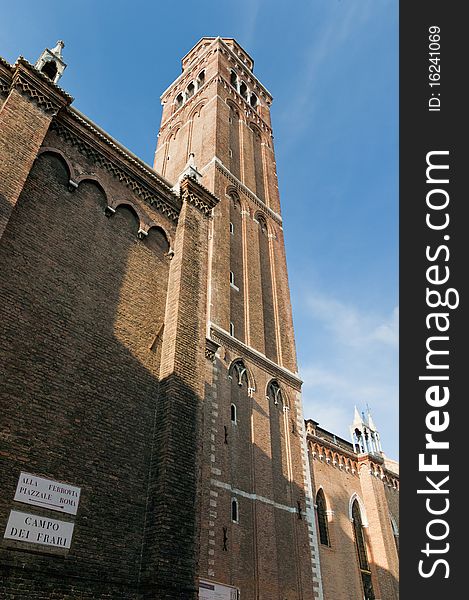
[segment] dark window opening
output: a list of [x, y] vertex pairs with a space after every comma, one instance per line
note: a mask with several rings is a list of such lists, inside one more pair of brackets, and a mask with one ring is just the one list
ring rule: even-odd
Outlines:
[[233, 404], [231, 404], [231, 421], [234, 423], [238, 422], [237, 421], [237, 414], [236, 406]]
[[398, 530], [397, 525], [393, 518], [391, 516], [391, 523], [393, 534], [394, 539], [396, 547], [397, 552], [399, 555], [399, 534]]
[[242, 97], [243, 97], [245, 101], [248, 101], [248, 92], [246, 84], [243, 81], [240, 86], [239, 92]]
[[176, 98], [176, 104], [177, 108], [179, 108], [183, 105], [184, 99], [182, 94], [180, 93]]
[[325, 497], [322, 489], [320, 489], [317, 494], [316, 500], [318, 525], [320, 541], [321, 545], [330, 546], [330, 542], [328, 528], [327, 511], [327, 507]]
[[278, 406], [280, 403], [280, 407], [282, 407], [283, 406], [281, 389], [276, 381], [273, 381], [269, 383], [267, 395], [269, 399], [273, 401], [274, 405]]
[[236, 499], [233, 499], [231, 503], [231, 515], [232, 521], [237, 523], [238, 521], [239, 516], [238, 513], [238, 503]]
[[44, 65], [41, 70], [42, 74], [43, 73], [52, 80], [54, 80], [58, 72], [56, 63], [53, 61], [49, 61], [44, 64]]
[[258, 103], [258, 99], [256, 95], [254, 94], [252, 94], [250, 99], [250, 103], [253, 108], [257, 108], [256, 107]]
[[197, 87], [199, 88], [204, 84], [205, 80], [205, 70], [202, 70], [199, 74], [197, 80]]
[[187, 86], [186, 95], [187, 99], [188, 99], [193, 96], [195, 91], [195, 87], [193, 82], [192, 82]]
[[247, 369], [242, 361], [236, 361], [230, 369], [229, 377], [232, 378], [235, 374], [237, 383], [241, 388], [244, 384], [248, 385], [248, 380]]
[[301, 503], [298, 499], [297, 504], [297, 509], [298, 519], [301, 520], [302, 520], [302, 508]]
[[375, 600], [375, 597], [372, 585], [371, 574], [367, 554], [360, 508], [357, 500], [354, 500], [352, 507], [352, 515], [354, 535], [355, 542], [364, 593], [364, 600]]
[[231, 73], [230, 78], [230, 82], [233, 87], [237, 88], [238, 77], [237, 76], [236, 72], [232, 70]]

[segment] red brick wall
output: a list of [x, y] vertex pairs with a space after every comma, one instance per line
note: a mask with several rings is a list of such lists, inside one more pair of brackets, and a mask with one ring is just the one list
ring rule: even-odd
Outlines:
[[[73, 194], [67, 190], [69, 174], [61, 159], [45, 154], [37, 160], [1, 240], [0, 251], [2, 385], [1, 389], [2, 427], [9, 451], [3, 456], [4, 476], [0, 518], [3, 525], [10, 510], [20, 470], [70, 482], [83, 488], [72, 547], [66, 561], [41, 554], [0, 550], [2, 562], [11, 566], [3, 576], [10, 594], [20, 579], [37, 592], [37, 598], [50, 598], [48, 590], [58, 576], [64, 596], [73, 586], [82, 597], [101, 598], [101, 580], [120, 597], [135, 597], [141, 554], [150, 454], [155, 406], [158, 395], [159, 345], [151, 345], [164, 319], [169, 259], [151, 240], [139, 241], [136, 236], [138, 224], [129, 210], [119, 210], [110, 220], [103, 214], [107, 201], [95, 182], [82, 182]], [[40, 569], [41, 579], [32, 584], [33, 576], [26, 574]]]
[[336, 448], [322, 446], [320, 438], [311, 437], [309, 443], [309, 455], [314, 498], [321, 487], [327, 503], [330, 546], [319, 544], [321, 571], [325, 600], [350, 600], [361, 597], [362, 589], [350, 512], [351, 498], [358, 497], [360, 506], [375, 596], [382, 600], [393, 600], [399, 598], [397, 554], [391, 528], [389, 514], [398, 515], [398, 492], [386, 484], [376, 466], [364, 456], [359, 465], [357, 457], [342, 453]]

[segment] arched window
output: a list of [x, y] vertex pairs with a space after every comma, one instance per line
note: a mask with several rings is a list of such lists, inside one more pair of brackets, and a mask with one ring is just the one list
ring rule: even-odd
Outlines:
[[184, 99], [182, 93], [179, 93], [175, 100], [176, 108], [177, 109], [178, 109], [183, 105], [184, 101]]
[[258, 237], [260, 276], [262, 309], [263, 314], [264, 336], [264, 353], [270, 360], [277, 361], [277, 337], [276, 325], [274, 317], [275, 310], [274, 303], [272, 273], [272, 267], [270, 257], [270, 244], [266, 220], [263, 215], [258, 213], [255, 218], [258, 222]]
[[239, 522], [239, 518], [238, 503], [237, 499], [233, 498], [231, 502], [231, 518], [233, 522], [237, 523]]
[[188, 99], [193, 96], [195, 91], [195, 87], [193, 82], [192, 82], [187, 86], [186, 93], [186, 99]]
[[254, 158], [254, 169], [256, 189], [256, 194], [261, 200], [265, 201], [264, 171], [263, 160], [263, 150], [262, 135], [258, 127], [251, 123], [250, 128], [252, 130], [252, 134]]
[[248, 89], [245, 83], [243, 82], [241, 82], [239, 90], [240, 95], [242, 96], [245, 101], [248, 101]]
[[359, 504], [357, 499], [355, 499], [352, 505], [352, 521], [356, 548], [364, 595], [364, 600], [375, 600], [372, 584], [370, 568], [368, 560], [362, 520]]
[[397, 524], [395, 520], [391, 514], [390, 517], [392, 529], [397, 551], [399, 554], [399, 533]]
[[237, 411], [236, 406], [235, 404], [231, 404], [231, 419], [232, 423], [237, 423]]
[[268, 386], [267, 397], [271, 400], [273, 404], [281, 409], [283, 406], [283, 402], [281, 390], [277, 381], [271, 381]]
[[236, 73], [233, 69], [232, 71], [231, 69], [230, 80], [231, 85], [237, 89], [238, 82], [238, 78]]
[[58, 70], [55, 61], [47, 61], [43, 66], [41, 70], [42, 74], [43, 73], [53, 81], [56, 78]]
[[318, 525], [320, 541], [321, 545], [330, 546], [330, 542], [328, 529], [327, 508], [326, 502], [323, 490], [319, 488], [316, 498], [316, 505]]
[[199, 74], [197, 78], [197, 88], [199, 89], [205, 82], [205, 70], [202, 70]]
[[257, 108], [256, 107], [258, 103], [258, 100], [257, 96], [253, 93], [252, 92], [250, 100], [250, 104], [253, 108]]
[[227, 193], [230, 199], [229, 205], [230, 217], [230, 236], [229, 241], [230, 263], [230, 268], [233, 274], [230, 280], [230, 320], [236, 333], [236, 338], [243, 342], [245, 341], [245, 316], [244, 293], [244, 273], [242, 223], [242, 219], [241, 206], [238, 194], [232, 189], [228, 189]]
[[230, 128], [229, 129], [229, 148], [231, 152], [229, 154], [229, 163], [232, 174], [239, 179], [240, 177], [240, 142], [239, 129], [240, 125], [239, 122], [240, 118], [239, 113], [235, 106], [230, 101], [229, 106], [230, 110], [229, 117]]
[[235, 380], [239, 387], [241, 387], [245, 384], [248, 385], [248, 379], [247, 370], [244, 364], [241, 360], [238, 360], [234, 363], [233, 363], [230, 369], [230, 378]]

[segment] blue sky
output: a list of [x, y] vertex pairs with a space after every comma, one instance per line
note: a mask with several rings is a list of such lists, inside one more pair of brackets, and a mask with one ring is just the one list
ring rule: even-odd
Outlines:
[[362, 410], [370, 406], [387, 455], [398, 458], [398, 26], [398, 0], [312, 0], [301, 2], [262, 0], [178, 2], [122, 1], [50, 1], [46, 4], [26, 0], [3, 7], [0, 25], [0, 54], [12, 63], [20, 54], [34, 63], [45, 46], [53, 47], [58, 39], [65, 40], [64, 59], [69, 65], [60, 83], [75, 99], [74, 105], [145, 161], [152, 164], [161, 113], [159, 96], [180, 72], [180, 59], [203, 36], [235, 37], [255, 60], [255, 74], [274, 96], [272, 115], [300, 372], [303, 382], [304, 416], [319, 421], [320, 425], [347, 439], [355, 403]]

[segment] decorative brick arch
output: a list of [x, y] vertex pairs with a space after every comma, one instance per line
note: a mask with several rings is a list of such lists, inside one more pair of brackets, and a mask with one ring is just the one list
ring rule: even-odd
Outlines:
[[165, 138], [164, 143], [169, 144], [170, 140], [176, 138], [177, 134], [181, 128], [183, 122], [179, 121], [177, 123], [173, 125], [169, 131], [167, 133]]
[[41, 147], [38, 153], [38, 157], [44, 154], [48, 154], [55, 155], [63, 161], [68, 171], [70, 181], [76, 184], [77, 180], [77, 174], [73, 166], [65, 154], [60, 150], [56, 148], [52, 147]]
[[126, 208], [132, 211], [135, 215], [137, 222], [139, 231], [146, 232], [148, 228], [145, 222], [145, 215], [141, 209], [133, 203], [126, 199], [127, 200], [117, 201], [114, 208], [116, 212], [119, 208]]
[[187, 120], [191, 120], [192, 119], [196, 116], [200, 116], [200, 113], [202, 109], [206, 104], [207, 102], [207, 98], [204, 98], [199, 100], [197, 104], [191, 109], [189, 114], [187, 118]]
[[174, 245], [172, 237], [168, 232], [166, 228], [159, 222], [152, 219], [149, 224], [148, 226], [147, 233], [150, 233], [151, 230], [154, 229], [160, 230], [164, 235], [167, 241], [169, 247], [169, 251], [171, 254], [173, 247], [174, 249]]
[[237, 113], [238, 117], [240, 117], [240, 112], [239, 107], [232, 99], [228, 98], [225, 101], [229, 108]]
[[368, 527], [368, 518], [367, 518], [365, 506], [360, 496], [355, 492], [354, 492], [350, 498], [349, 503], [349, 518], [352, 523], [353, 517], [352, 510], [355, 500], [357, 501], [359, 506], [362, 520], [363, 527]]

